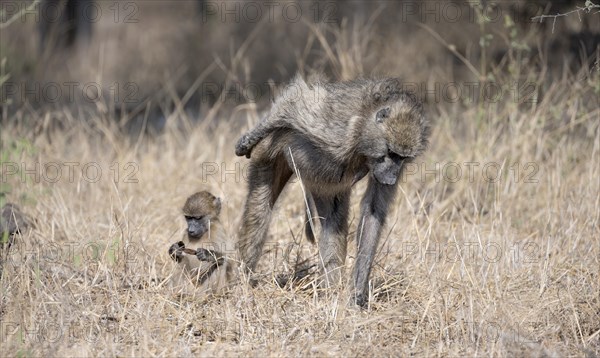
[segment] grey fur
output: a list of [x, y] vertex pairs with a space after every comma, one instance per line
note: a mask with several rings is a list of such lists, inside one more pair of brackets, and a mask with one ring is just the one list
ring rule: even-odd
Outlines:
[[0, 278], [2, 277], [3, 267], [3, 258], [8, 255], [8, 251], [18, 235], [24, 233], [25, 231], [32, 223], [31, 218], [21, 212], [20, 208], [16, 204], [8, 203], [0, 209]]
[[239, 235], [238, 249], [247, 270], [254, 270], [262, 251], [270, 221], [272, 208], [285, 185], [293, 173], [294, 166], [300, 173], [304, 186], [314, 201], [322, 226], [319, 249], [326, 285], [339, 283], [346, 254], [346, 238], [348, 230], [349, 198], [351, 187], [369, 173], [369, 183], [361, 204], [361, 218], [357, 235], [358, 252], [353, 275], [355, 302], [362, 306], [368, 301], [368, 279], [380, 235], [390, 203], [394, 200], [397, 181], [405, 164], [423, 152], [427, 145], [430, 127], [424, 116], [421, 103], [412, 95], [401, 90], [398, 79], [359, 79], [347, 82], [330, 83], [321, 78], [308, 83], [297, 76], [275, 101], [269, 113], [256, 127], [241, 138], [236, 145], [236, 155], [251, 157], [249, 173], [248, 194]]

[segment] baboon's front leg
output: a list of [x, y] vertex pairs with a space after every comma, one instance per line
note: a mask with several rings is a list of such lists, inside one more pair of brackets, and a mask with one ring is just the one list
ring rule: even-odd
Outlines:
[[253, 271], [261, 255], [270, 222], [273, 207], [277, 199], [292, 173], [281, 155], [273, 162], [260, 162], [256, 160], [251, 161], [248, 176], [248, 195], [246, 201], [239, 234], [238, 248], [240, 253], [241, 262], [245, 265], [246, 270]]
[[361, 202], [361, 215], [357, 230], [357, 255], [353, 274], [354, 288], [354, 298], [357, 305], [364, 306], [368, 301], [368, 287], [369, 277], [380, 236], [382, 228], [385, 222], [390, 203], [394, 200], [396, 189], [396, 185], [386, 185], [378, 183], [372, 176], [369, 180], [368, 188]]
[[318, 214], [321, 218], [322, 228], [322, 233], [319, 242], [319, 257], [325, 278], [323, 284], [326, 286], [333, 286], [341, 283], [342, 273], [347, 251], [347, 244], [349, 201], [349, 193], [345, 192], [331, 197], [314, 196], [314, 200]]

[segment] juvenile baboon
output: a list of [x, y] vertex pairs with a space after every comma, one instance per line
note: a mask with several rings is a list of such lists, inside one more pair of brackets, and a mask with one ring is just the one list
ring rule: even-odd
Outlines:
[[368, 279], [381, 232], [389, 206], [393, 202], [398, 178], [404, 165], [423, 152], [427, 145], [430, 127], [424, 116], [421, 103], [412, 95], [401, 90], [398, 79], [359, 79], [347, 82], [329, 83], [319, 78], [309, 83], [297, 76], [274, 102], [268, 115], [252, 130], [241, 138], [236, 145], [236, 155], [250, 157], [248, 193], [239, 234], [239, 252], [247, 270], [254, 270], [263, 248], [274, 204], [292, 174], [297, 173], [309, 197], [313, 199], [317, 213], [321, 219], [321, 236], [319, 242], [319, 254], [326, 285], [338, 283], [341, 277], [340, 270], [346, 258], [346, 238], [348, 230], [349, 198], [351, 187], [370, 172], [368, 186], [361, 203], [361, 214], [357, 232], [357, 256], [353, 274], [354, 301], [363, 307], [368, 299]]
[[[169, 254], [180, 266], [180, 273], [175, 279], [186, 284], [190, 279], [199, 286], [213, 292], [217, 291], [225, 286], [229, 282], [232, 269], [232, 262], [223, 252], [228, 249], [230, 243], [226, 234], [220, 223], [219, 218], [221, 207], [221, 202], [219, 198], [206, 191], [201, 191], [190, 196], [186, 201], [182, 210], [187, 223], [187, 229], [182, 240], [170, 246]], [[185, 277], [184, 282], [180, 280]]]

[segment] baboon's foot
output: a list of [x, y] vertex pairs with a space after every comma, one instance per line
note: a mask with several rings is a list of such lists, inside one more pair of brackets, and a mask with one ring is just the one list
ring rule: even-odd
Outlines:
[[360, 292], [355, 292], [352, 297], [352, 302], [353, 302], [359, 307], [365, 309], [368, 303], [368, 294], [367, 294]]
[[248, 158], [252, 157], [251, 156], [251, 152], [254, 146], [252, 142], [250, 141], [250, 137], [247, 133], [240, 138], [236, 144], [235, 153], [238, 156], [245, 156]]
[[312, 269], [317, 265], [311, 265], [303, 268], [297, 269], [292, 273], [288, 273], [280, 274], [275, 279], [277, 284], [280, 288], [284, 288], [288, 283], [295, 284], [308, 281], [308, 278], [313, 274]]
[[322, 288], [336, 288], [342, 286], [342, 280], [343, 276], [342, 267], [336, 266], [337, 267], [329, 270], [325, 270], [321, 269], [323, 273], [319, 281], [319, 286]]

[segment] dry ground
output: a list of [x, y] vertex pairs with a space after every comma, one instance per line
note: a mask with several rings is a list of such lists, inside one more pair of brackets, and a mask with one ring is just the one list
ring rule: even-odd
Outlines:
[[[181, 296], [166, 283], [174, 268], [166, 248], [181, 235], [184, 225], [179, 211], [187, 195], [205, 188], [223, 198], [225, 228], [235, 237], [245, 196], [244, 170], [247, 160], [233, 156], [234, 140], [257, 118], [254, 111], [215, 111], [199, 123], [176, 107], [165, 112], [166, 126], [160, 134], [128, 135], [100, 105], [84, 110], [66, 106], [40, 109], [25, 106], [5, 116], [1, 135], [3, 200], [19, 202], [35, 223], [10, 249], [3, 249], [0, 313], [0, 356], [231, 356], [235, 355], [276, 356], [438, 355], [443, 356], [600, 356], [600, 105], [600, 70], [597, 65], [548, 80], [547, 67], [522, 64], [490, 75], [505, 94], [497, 102], [429, 101], [428, 114], [435, 123], [430, 148], [407, 172], [381, 241], [373, 272], [370, 305], [364, 310], [353, 309], [344, 290], [319, 292], [310, 282], [302, 287], [277, 288], [273, 280], [278, 273], [291, 271], [296, 262], [315, 256], [315, 250], [303, 237], [302, 191], [296, 182], [286, 189], [272, 221], [269, 244], [259, 269], [263, 279], [255, 289], [240, 285], [219, 297]], [[373, 58], [362, 41], [345, 43], [332, 41], [331, 53], [324, 51], [323, 61], [330, 61], [339, 79], [361, 72]], [[347, 274], [353, 265], [355, 218], [364, 182], [354, 190]], [[537, 89], [512, 96], [516, 81], [529, 80]], [[444, 60], [431, 68], [432, 76], [444, 72]], [[394, 62], [384, 69], [397, 74]], [[437, 44], [424, 29], [420, 35]], [[177, 103], [177, 93], [168, 94]]]

